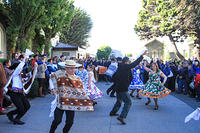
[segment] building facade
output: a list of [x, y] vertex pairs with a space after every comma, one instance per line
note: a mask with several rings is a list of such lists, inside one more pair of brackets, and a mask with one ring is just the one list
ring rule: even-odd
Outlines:
[[151, 41], [146, 44], [145, 45], [145, 46], [148, 51], [147, 56], [155, 60], [158, 58], [163, 59], [164, 59], [164, 43], [161, 42], [156, 39], [155, 39]]

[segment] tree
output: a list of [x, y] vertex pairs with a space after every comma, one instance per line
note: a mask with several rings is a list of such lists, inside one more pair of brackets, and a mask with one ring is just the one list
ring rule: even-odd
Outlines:
[[73, 3], [75, 3], [71, 0], [49, 0], [45, 2], [45, 7], [46, 11], [45, 14], [46, 18], [44, 20], [44, 27], [42, 27], [42, 28], [45, 33], [45, 45], [44, 52], [47, 54], [49, 54], [49, 49], [51, 45], [50, 42], [51, 39], [56, 36], [57, 33], [61, 32], [64, 26], [68, 26], [70, 22], [70, 18], [72, 17], [72, 12], [74, 11], [74, 7]]
[[181, 59], [184, 59], [184, 56], [181, 55], [177, 48], [176, 43], [177, 42], [182, 41], [187, 37], [185, 34], [181, 34], [177, 29], [179, 26], [180, 25], [176, 25], [177, 21], [177, 12], [176, 7], [169, 1], [171, 0], [145, 0], [143, 4], [144, 9], [139, 12], [139, 18], [137, 22], [137, 24], [134, 29], [137, 35], [142, 39], [150, 39], [154, 37], [160, 37], [167, 36], [171, 42], [173, 44], [176, 55]]
[[0, 5], [0, 9], [1, 13], [7, 17], [6, 21], [7, 25], [6, 29], [7, 39], [7, 50], [10, 51], [14, 51], [12, 52], [19, 50], [23, 51], [28, 47], [30, 46], [30, 40], [33, 39], [34, 35], [35, 35], [34, 28], [40, 24], [40, 21], [43, 15], [43, 13], [45, 9], [42, 3], [44, 1], [42, 0], [10, 0], [9, 3], [2, 4]]
[[108, 59], [112, 51], [112, 48], [108, 46], [101, 46], [97, 51], [97, 58], [100, 59], [105, 58], [103, 59]]
[[92, 27], [92, 22], [90, 16], [84, 11], [79, 8], [76, 8], [73, 14], [70, 25], [64, 27], [61, 33], [61, 41], [62, 41], [74, 46], [78, 46], [82, 48], [84, 48], [88, 46], [87, 43], [88, 42], [87, 40], [89, 36], [90, 31]]
[[128, 52], [127, 57], [132, 57], [132, 53], [129, 53]]
[[200, 1], [198, 0], [173, 0], [172, 3], [176, 8], [178, 12], [178, 20], [180, 21], [177, 21], [176, 25], [179, 25], [179, 29], [178, 30], [182, 33], [180, 34], [185, 34], [193, 38], [195, 47], [197, 47], [198, 51], [197, 50], [198, 58], [200, 57]]

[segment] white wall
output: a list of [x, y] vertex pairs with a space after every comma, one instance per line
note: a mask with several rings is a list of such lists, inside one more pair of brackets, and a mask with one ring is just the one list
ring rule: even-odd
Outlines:
[[63, 53], [69, 52], [69, 56], [66, 58], [74, 57], [72, 56], [77, 57], [77, 51], [53, 51], [52, 56], [52, 57], [56, 56], [60, 57]]

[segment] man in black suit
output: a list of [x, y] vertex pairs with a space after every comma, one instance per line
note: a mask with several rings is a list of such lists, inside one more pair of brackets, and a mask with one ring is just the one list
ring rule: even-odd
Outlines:
[[[110, 116], [118, 116], [118, 118], [117, 118], [121, 123], [125, 125], [127, 123], [123, 120], [126, 118], [129, 111], [132, 103], [131, 100], [130, 96], [128, 92], [128, 88], [132, 80], [132, 76], [131, 69], [135, 67], [142, 61], [143, 57], [146, 53], [146, 50], [137, 60], [130, 64], [127, 62], [129, 62], [129, 58], [128, 57], [124, 57], [121, 64], [118, 65], [118, 67], [117, 72], [113, 75], [113, 79], [116, 84], [117, 100], [111, 112], [110, 111]], [[125, 103], [122, 111], [120, 115], [119, 117], [117, 113], [121, 106], [123, 100], [124, 104]]]

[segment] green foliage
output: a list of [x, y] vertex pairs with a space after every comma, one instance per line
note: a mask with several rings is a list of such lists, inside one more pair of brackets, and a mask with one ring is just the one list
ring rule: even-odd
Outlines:
[[198, 0], [173, 0], [173, 3], [171, 4], [174, 4], [178, 12], [178, 20], [177, 25], [179, 25], [179, 28], [180, 34], [185, 34], [194, 37], [194, 43], [200, 45], [200, 1]]
[[[87, 42], [87, 38], [89, 37], [89, 32], [92, 26], [92, 23], [89, 16], [86, 12], [79, 9], [75, 9], [73, 0], [10, 0], [9, 3], [0, 4], [0, 12], [3, 19], [3, 23], [6, 24], [7, 44], [7, 51], [12, 53], [16, 51], [23, 51], [27, 48], [32, 48], [34, 52], [39, 52], [41, 53], [44, 48], [45, 53], [49, 54], [49, 49], [51, 46], [50, 40], [58, 34], [65, 35], [65, 40], [73, 45], [85, 46]], [[44, 36], [39, 32], [42, 30], [44, 31]], [[66, 32], [60, 32], [65, 30], [68, 34], [62, 34]], [[69, 38], [68, 35], [72, 35]]]
[[51, 38], [55, 37], [57, 33], [61, 31], [65, 25], [66, 26], [69, 25], [71, 17], [72, 17], [72, 13], [74, 9], [73, 1], [65, 0], [50, 0], [45, 2], [45, 7], [46, 11], [45, 12], [44, 25], [42, 28], [44, 30], [45, 34], [45, 41], [46, 39], [45, 45], [45, 49], [44, 49], [46, 54], [49, 54], [49, 48], [51, 47], [51, 43], [50, 42]]
[[100, 47], [97, 51], [97, 58], [100, 59], [105, 58], [103, 59], [108, 59], [112, 51], [112, 48], [108, 46], [104, 46]]
[[7, 38], [7, 43], [9, 52], [13, 47], [16, 52], [19, 48], [22, 51], [26, 48], [30, 46], [30, 39], [32, 39], [33, 38], [35, 34], [33, 29], [40, 24], [40, 19], [45, 9], [44, 8], [43, 3], [42, 5], [43, 0], [10, 0], [9, 3], [7, 3], [3, 5], [0, 6], [0, 10], [6, 17], [7, 15], [7, 23], [8, 27], [6, 28]]
[[89, 34], [92, 27], [92, 22], [90, 16], [84, 11], [79, 8], [76, 8], [72, 15], [71, 23], [70, 24], [65, 26], [62, 31], [61, 34], [61, 41], [62, 41], [74, 46], [78, 46], [84, 48], [88, 46], [87, 43], [88, 42], [87, 39], [89, 38]]
[[35, 53], [39, 52], [41, 54], [44, 48], [45, 44], [45, 36], [43, 35], [41, 35], [41, 31], [39, 29], [35, 29], [35, 33], [36, 33], [35, 37], [32, 42], [32, 51]]
[[132, 53], [129, 53], [128, 52], [127, 57], [132, 57]]
[[[178, 20], [177, 19], [177, 14], [178, 12], [176, 8], [171, 2], [170, 0], [145, 0], [143, 6], [144, 9], [141, 10], [138, 15], [139, 15], [139, 17], [134, 29], [136, 33], [140, 38], [141, 39], [150, 39], [156, 37], [160, 37], [167, 36], [173, 44], [173, 45], [177, 45], [174, 43], [177, 42], [181, 41], [186, 37], [188, 37], [184, 34], [180, 34], [180, 33], [177, 29], [178, 26], [176, 24]], [[179, 58], [184, 58], [179, 52], [177, 48], [175, 48], [176, 54], [177, 54]]]

